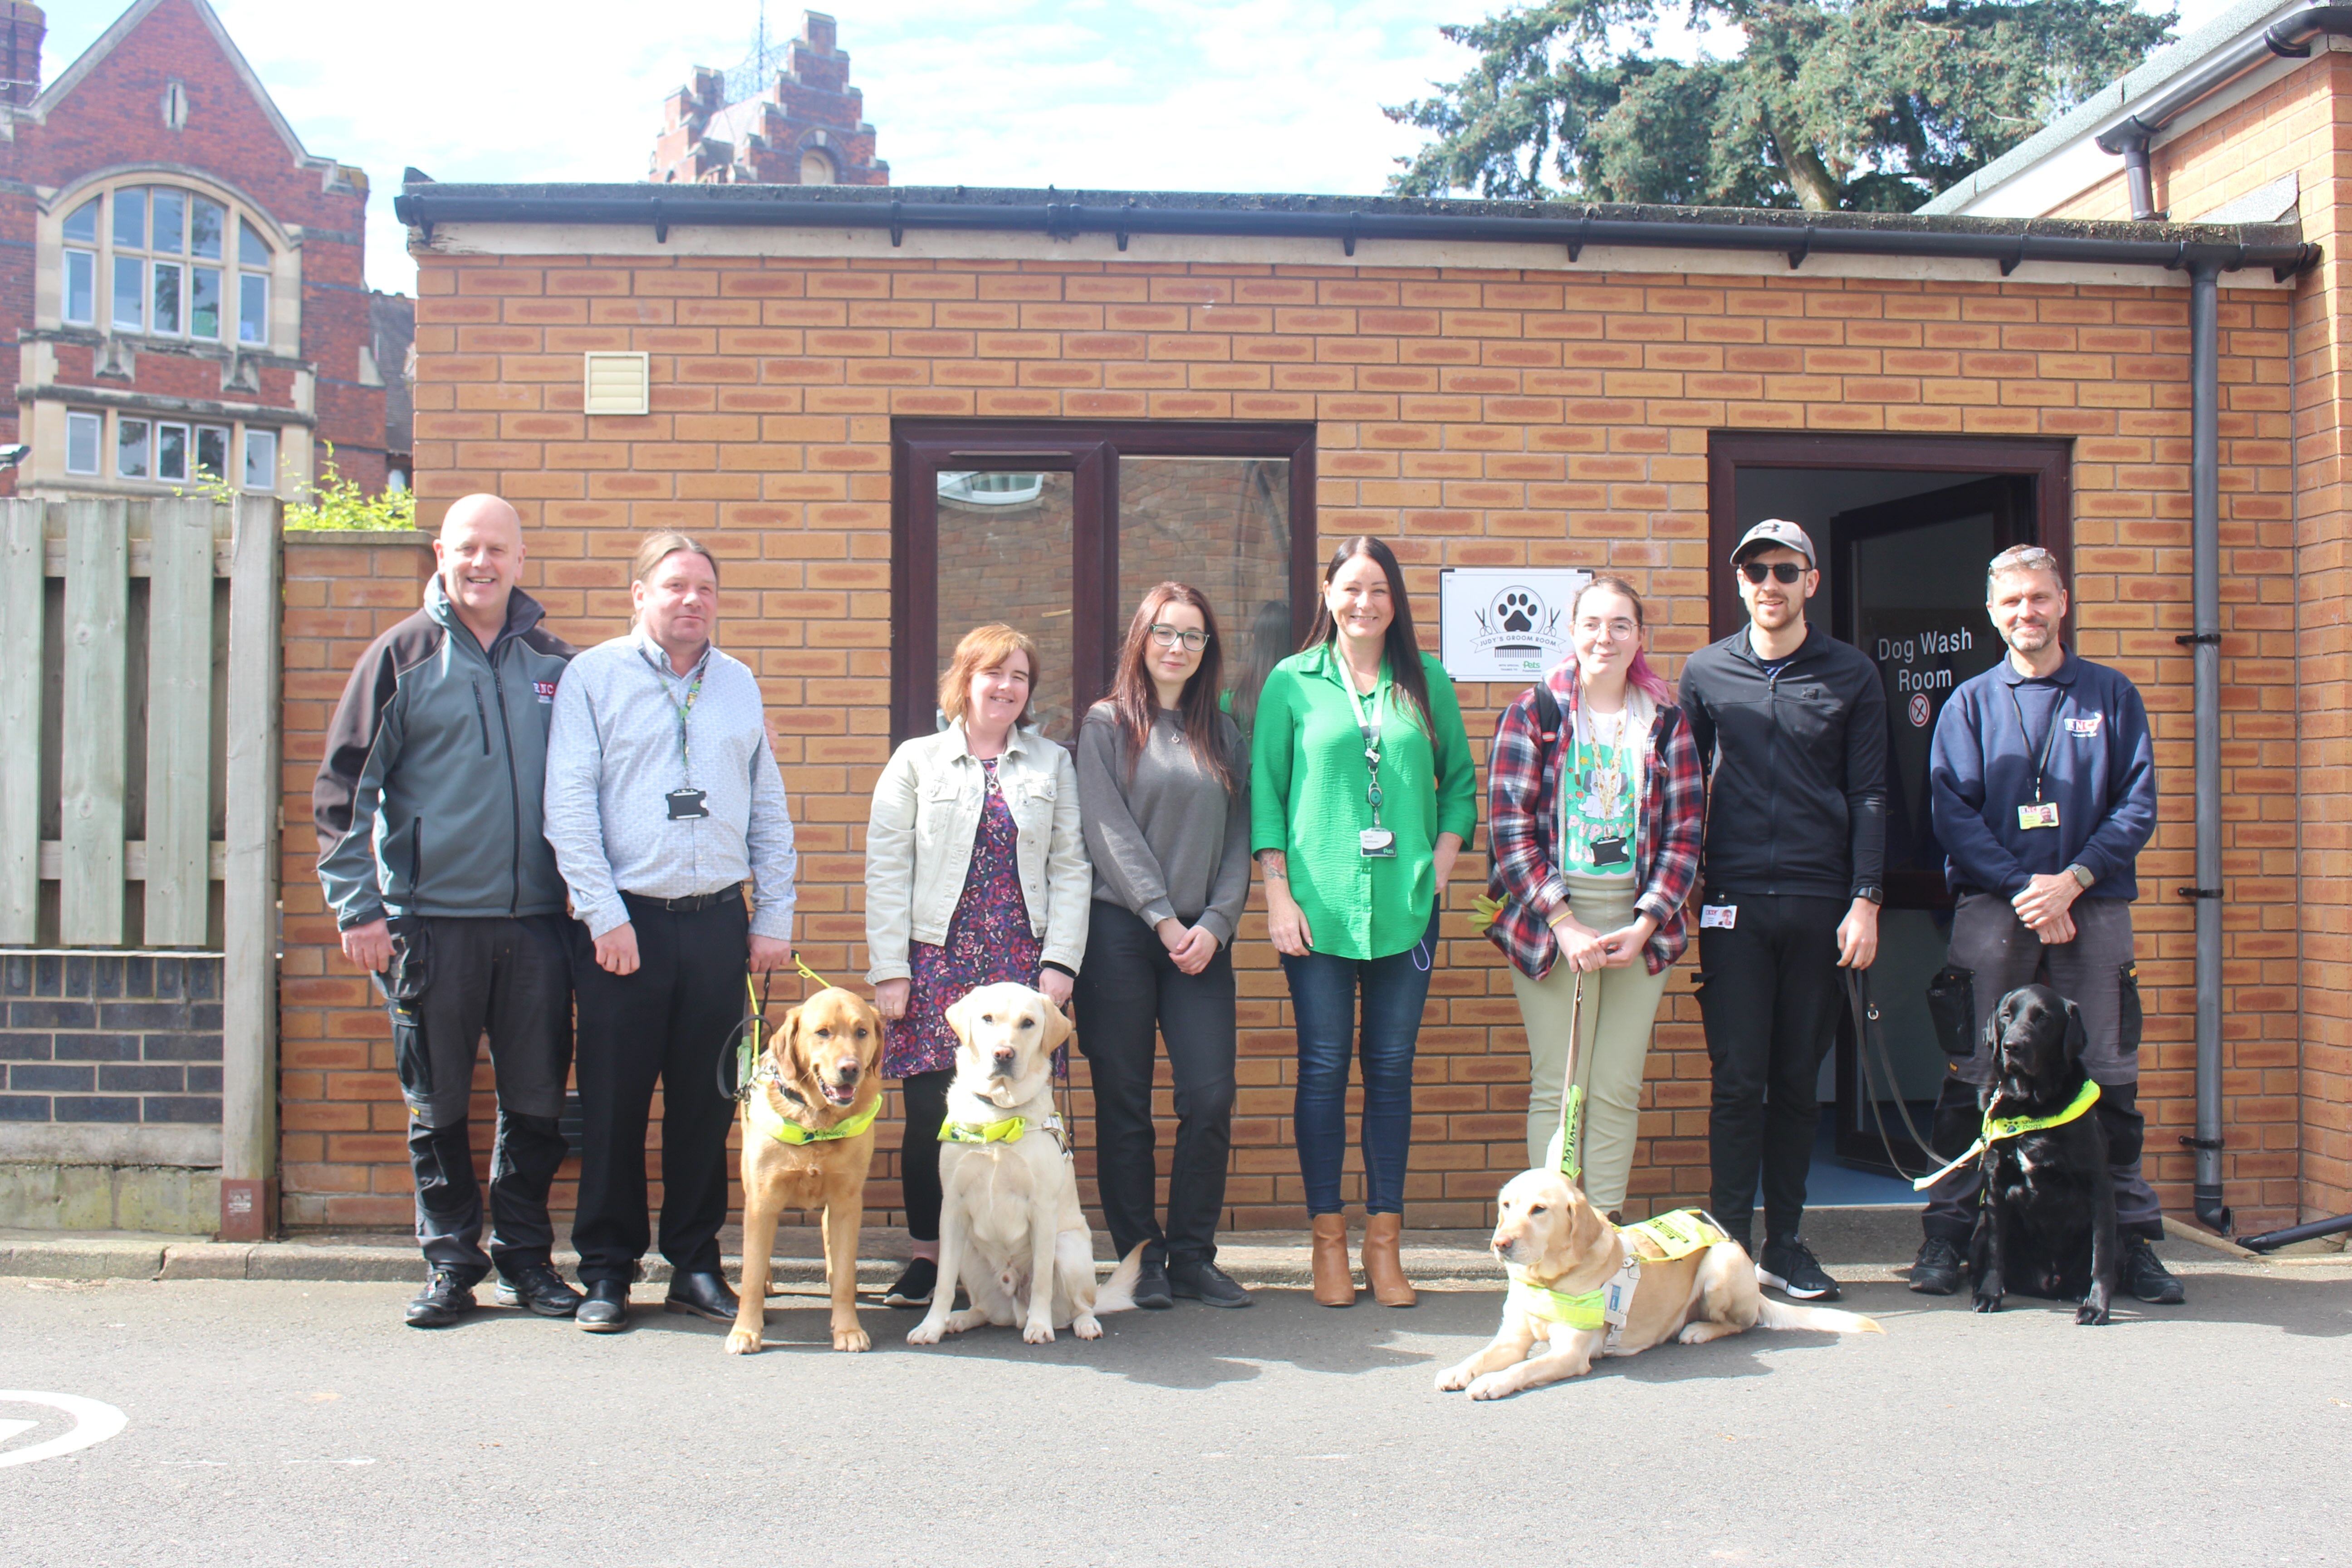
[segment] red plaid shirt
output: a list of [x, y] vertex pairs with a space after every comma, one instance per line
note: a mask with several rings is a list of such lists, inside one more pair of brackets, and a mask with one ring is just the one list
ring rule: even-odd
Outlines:
[[[1559, 821], [1556, 802], [1562, 746], [1556, 741], [1547, 755], [1537, 722], [1532, 687], [1503, 711], [1488, 757], [1489, 896], [1503, 906], [1487, 933], [1522, 973], [1541, 980], [1559, 954], [1549, 919], [1569, 902], [1568, 889], [1558, 868]], [[1641, 888], [1636, 908], [1659, 922], [1643, 951], [1649, 973], [1659, 973], [1677, 960], [1688, 942], [1684, 906], [1696, 879], [1703, 830], [1704, 775], [1688, 721], [1679, 706], [1661, 702], [1652, 723], [1641, 816], [1636, 826], [1633, 878]], [[1564, 660], [1545, 677], [1559, 706], [1563, 736], [1572, 732], [1579, 696], [1573, 660]]]

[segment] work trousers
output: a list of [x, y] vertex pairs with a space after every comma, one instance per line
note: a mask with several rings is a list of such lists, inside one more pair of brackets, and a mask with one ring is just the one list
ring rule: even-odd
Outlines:
[[[1955, 904], [1949, 963], [1970, 973], [1975, 1027], [1973, 1056], [1954, 1063], [1941, 1088], [1930, 1137], [1941, 1163], [1964, 1151], [1982, 1129], [1979, 1086], [1991, 1082], [1996, 1066], [1983, 1031], [2008, 991], [2040, 980], [2077, 1005], [2088, 1041], [2084, 1063], [2102, 1089], [2095, 1111], [2107, 1128], [2119, 1227], [2124, 1234], [2162, 1238], [2161, 1205], [2143, 1172], [2144, 1119], [2136, 1108], [2140, 1026], [2130, 908], [2123, 900], [2078, 898], [2069, 910], [2077, 931], [2074, 942], [2047, 945], [2020, 919], [2008, 900], [1990, 894], [1967, 893]], [[1981, 1187], [1980, 1168], [1973, 1162], [1932, 1186], [1922, 1223], [1925, 1234], [1963, 1245], [1974, 1228]]]
[[[1528, 1040], [1530, 1080], [1527, 1135], [1528, 1166], [1539, 1169], [1559, 1123], [1574, 1026], [1576, 1082], [1583, 1091], [1580, 1143], [1582, 1189], [1594, 1207], [1604, 1214], [1622, 1209], [1638, 1138], [1639, 1100], [1653, 1030], [1670, 970], [1650, 974], [1643, 955], [1637, 952], [1630, 965], [1584, 973], [1581, 1009], [1575, 1005], [1579, 974], [1560, 961], [1539, 981], [1511, 968], [1510, 976]], [[1631, 879], [1613, 880], [1570, 879], [1571, 913], [1581, 924], [1605, 935], [1635, 921], [1635, 888]]]
[[[1091, 912], [1086, 959], [1076, 986], [1079, 1047], [1091, 1064], [1098, 1191], [1116, 1256], [1123, 1258], [1139, 1243], [1155, 1263], [1213, 1261], [1216, 1226], [1223, 1212], [1235, 1094], [1236, 986], [1228, 948], [1221, 947], [1200, 975], [1182, 974], [1153, 929], [1123, 907], [1097, 900]], [[1156, 1138], [1151, 1111], [1156, 1033], [1164, 1042], [1173, 1081], [1177, 1131], [1171, 1169], [1164, 1230], [1157, 1214]]]
[[1360, 1131], [1367, 1214], [1401, 1214], [1411, 1137], [1412, 1068], [1418, 1029], [1428, 994], [1438, 930], [1435, 910], [1423, 942], [1404, 952], [1363, 961], [1320, 953], [1282, 957], [1295, 1013], [1298, 1050], [1298, 1075], [1294, 1104], [1294, 1131], [1310, 1216], [1342, 1212], [1341, 1182], [1346, 1143], [1346, 1099], [1351, 1057], [1360, 1056], [1363, 1089]]
[[583, 1283], [633, 1280], [650, 1243], [646, 1138], [656, 1079], [664, 1094], [660, 1250], [677, 1273], [715, 1273], [720, 1268], [718, 1234], [728, 1214], [727, 1139], [737, 1108], [716, 1086], [716, 1068], [724, 1046], [747, 1010], [748, 912], [739, 897], [693, 912], [669, 912], [624, 893], [640, 955], [640, 968], [623, 977], [599, 967], [585, 926], [572, 927], [579, 1019], [577, 1079], [583, 1125], [583, 1155], [573, 1234]]
[[1768, 1240], [1788, 1240], [1799, 1237], [1820, 1111], [1815, 1089], [1821, 1064], [1833, 1042], [1841, 997], [1836, 931], [1851, 901], [1826, 897], [1708, 893], [1704, 905], [1736, 908], [1734, 927], [1701, 927], [1698, 993], [1713, 1075], [1710, 1125], [1711, 1211], [1735, 1240], [1749, 1246], [1760, 1169]]
[[[394, 963], [386, 978], [392, 990], [396, 1063], [409, 1115], [407, 1143], [415, 1187], [415, 1235], [426, 1261], [478, 1281], [494, 1266], [504, 1277], [551, 1260], [553, 1240], [547, 1197], [567, 1150], [558, 1125], [572, 1053], [572, 985], [562, 917], [404, 917], [394, 924]], [[488, 1194], [492, 1244], [487, 1257], [479, 1244], [485, 1211], [470, 1141], [469, 1112], [475, 1063], [487, 1034], [498, 1100]]]

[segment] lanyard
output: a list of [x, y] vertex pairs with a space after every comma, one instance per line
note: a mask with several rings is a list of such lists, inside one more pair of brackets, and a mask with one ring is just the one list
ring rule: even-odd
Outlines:
[[[2034, 786], [2034, 800], [2037, 806], [2042, 803], [2042, 781], [2067, 698], [2063, 689], [2053, 687], [2053, 696], [2048, 729], [2035, 765]], [[2021, 734], [2027, 733], [2026, 721], [2015, 683], [2009, 688], [2019, 719]]]
[[1364, 753], [1369, 777], [1367, 797], [1371, 812], [1374, 830], [1381, 827], [1381, 808], [1382, 798], [1378, 772], [1381, 756], [1381, 710], [1387, 684], [1378, 679], [1370, 699], [1369, 717], [1366, 709], [1366, 699], [1357, 692], [1351, 672], [1341, 659], [1342, 684], [1349, 698], [1365, 746]]
[[647, 666], [656, 676], [658, 689], [677, 717], [686, 784], [691, 785], [691, 769], [689, 731], [690, 713], [701, 689], [708, 668], [709, 648], [698, 663], [682, 705], [669, 692], [670, 679], [641, 647], [637, 650]]

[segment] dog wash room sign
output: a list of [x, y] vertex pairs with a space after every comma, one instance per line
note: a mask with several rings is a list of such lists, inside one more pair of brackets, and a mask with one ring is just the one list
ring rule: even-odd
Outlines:
[[1440, 573], [1440, 659], [1455, 681], [1526, 681], [1540, 675], [1569, 654], [1571, 611], [1577, 593], [1591, 579], [1583, 570], [1532, 568], [1454, 568]]

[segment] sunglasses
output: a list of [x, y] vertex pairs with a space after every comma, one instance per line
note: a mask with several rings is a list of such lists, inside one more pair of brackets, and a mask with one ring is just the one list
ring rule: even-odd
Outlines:
[[1151, 642], [1163, 648], [1172, 648], [1180, 643], [1188, 650], [1196, 652], [1204, 649], [1209, 640], [1207, 631], [1195, 628], [1181, 628], [1164, 623], [1154, 623], [1148, 629]]
[[1762, 584], [1769, 575], [1784, 584], [1794, 584], [1810, 568], [1800, 563], [1784, 562], [1768, 563], [1751, 561], [1742, 563], [1739, 569], [1750, 584]]

